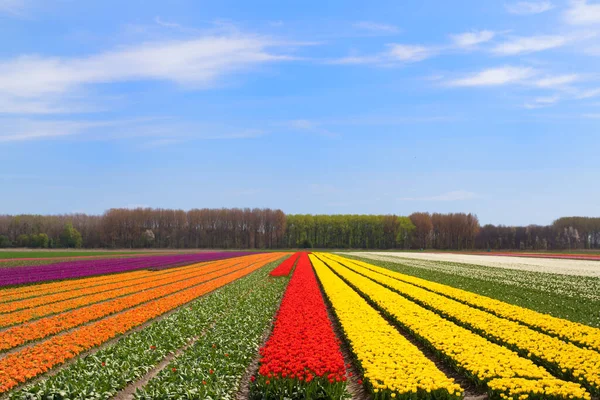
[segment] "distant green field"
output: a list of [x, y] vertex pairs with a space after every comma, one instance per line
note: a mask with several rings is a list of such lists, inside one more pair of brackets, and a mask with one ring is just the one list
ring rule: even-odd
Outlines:
[[4, 259], [43, 258], [62, 258], [84, 256], [105, 256], [131, 254], [141, 254], [146, 253], [143, 251], [0, 251], [0, 260]]

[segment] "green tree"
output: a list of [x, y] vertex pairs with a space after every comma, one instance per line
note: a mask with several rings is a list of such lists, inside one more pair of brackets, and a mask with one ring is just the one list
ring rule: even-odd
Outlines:
[[16, 241], [17, 247], [28, 247], [30, 244], [30, 236], [26, 234], [19, 234], [21, 235], [17, 236]]
[[0, 235], [0, 248], [5, 248], [12, 247], [12, 243], [8, 237], [4, 235]]
[[73, 227], [72, 223], [67, 223], [64, 227], [62, 232], [60, 236], [60, 242], [62, 247], [71, 248], [81, 248], [83, 243], [82, 237], [80, 233]]
[[404, 249], [409, 248], [413, 240], [413, 236], [416, 230], [416, 226], [413, 223], [409, 217], [398, 217], [397, 221], [398, 223], [398, 231], [397, 235], [396, 240], [400, 247]]
[[39, 233], [41, 234], [34, 235], [30, 235], [30, 246], [36, 248], [48, 248], [49, 244], [49, 239], [48, 235], [44, 233]]

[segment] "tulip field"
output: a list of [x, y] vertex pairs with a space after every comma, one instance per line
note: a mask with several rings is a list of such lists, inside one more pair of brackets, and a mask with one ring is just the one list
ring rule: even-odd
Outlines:
[[[463, 263], [455, 255], [441, 256], [381, 254], [308, 252], [210, 252], [193, 254], [137, 255], [0, 269], [0, 400], [133, 399], [230, 399], [234, 400], [365, 399], [554, 399], [597, 400], [600, 395], [600, 327], [576, 310], [578, 302], [595, 305], [595, 296], [584, 294], [597, 285], [595, 274], [582, 276], [579, 271], [594, 271], [593, 261], [569, 260], [568, 268], [577, 272], [557, 276], [535, 270], [536, 260], [522, 272], [538, 283], [508, 279], [517, 269], [512, 265], [504, 272], [485, 265], [496, 260], [484, 260], [480, 266]], [[519, 298], [519, 286], [526, 293], [538, 293], [535, 300]], [[563, 299], [568, 307], [555, 306]]]

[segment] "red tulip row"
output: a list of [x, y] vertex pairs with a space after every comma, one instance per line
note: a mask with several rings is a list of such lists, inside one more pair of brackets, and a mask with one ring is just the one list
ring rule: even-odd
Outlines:
[[344, 359], [340, 350], [340, 343], [333, 330], [318, 283], [307, 253], [301, 253], [294, 273], [287, 288], [275, 321], [272, 335], [260, 352], [261, 357], [258, 377], [253, 377], [253, 393], [260, 393], [263, 399], [291, 398], [301, 393], [303, 398], [317, 398], [340, 399], [344, 397], [346, 382]]
[[272, 276], [288, 276], [296, 263], [301, 253], [297, 252], [285, 260], [269, 274]]

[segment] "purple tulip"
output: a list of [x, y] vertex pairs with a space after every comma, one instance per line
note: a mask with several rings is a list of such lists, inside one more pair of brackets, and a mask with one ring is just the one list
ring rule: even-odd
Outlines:
[[203, 253], [132, 257], [128, 258], [118, 258], [70, 261], [44, 265], [9, 268], [0, 268], [0, 286], [19, 285], [38, 282], [59, 280], [130, 271], [142, 269], [161, 270], [201, 262], [237, 257], [252, 254], [258, 254], [255, 252], [203, 252]]

